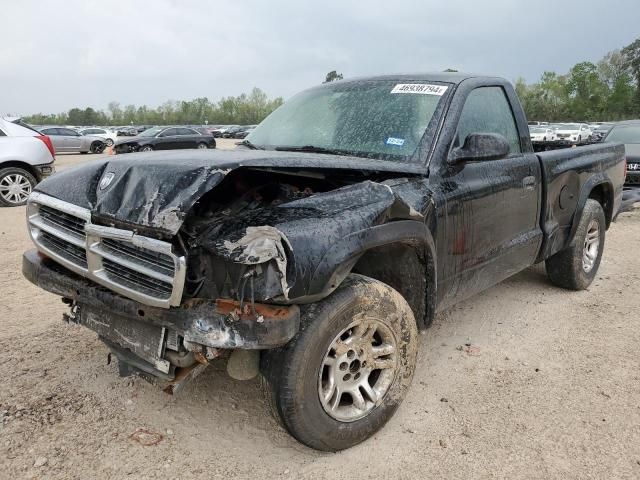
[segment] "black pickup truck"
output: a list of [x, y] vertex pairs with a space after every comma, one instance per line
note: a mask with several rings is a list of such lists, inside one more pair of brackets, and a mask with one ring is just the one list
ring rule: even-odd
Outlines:
[[261, 374], [270, 403], [286, 429], [298, 440], [314, 448], [331, 451], [347, 448], [368, 438], [389, 420], [408, 390], [416, 363], [418, 330], [427, 328], [437, 312], [543, 260], [552, 284], [577, 291], [589, 287], [600, 265], [606, 232], [619, 209], [625, 173], [624, 147], [612, 143], [534, 154], [526, 119], [512, 86], [504, 79], [458, 74], [423, 74], [354, 79], [322, 85], [296, 95], [262, 122], [235, 150], [152, 152], [100, 159], [59, 173], [36, 186], [27, 206], [28, 227], [36, 248], [23, 254], [23, 273], [31, 282], [57, 295], [71, 308], [65, 319], [93, 329], [117, 357], [121, 375], [138, 374], [174, 393], [216, 358], [224, 359], [233, 378], [248, 379]]

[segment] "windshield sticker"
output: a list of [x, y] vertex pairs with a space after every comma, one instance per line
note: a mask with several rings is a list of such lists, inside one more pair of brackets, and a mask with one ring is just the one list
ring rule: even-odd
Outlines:
[[402, 146], [403, 146], [405, 141], [405, 139], [392, 137], [388, 137], [385, 143], [387, 144], [385, 145]]
[[448, 88], [447, 86], [428, 84], [396, 84], [390, 93], [394, 94], [399, 93], [419, 94], [426, 95], [432, 95], [441, 96], [445, 93]]

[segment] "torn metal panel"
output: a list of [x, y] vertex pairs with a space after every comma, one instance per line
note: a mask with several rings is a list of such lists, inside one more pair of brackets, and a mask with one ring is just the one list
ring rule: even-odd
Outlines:
[[[189, 212], [198, 200], [222, 181], [227, 174], [239, 168], [267, 168], [297, 170], [304, 169], [339, 170], [417, 174], [425, 174], [426, 170], [422, 165], [364, 158], [296, 152], [251, 151], [238, 149], [233, 151], [208, 150], [204, 151], [185, 150], [129, 154], [125, 156], [94, 161], [67, 171], [63, 171], [39, 184], [36, 190], [81, 207], [92, 209], [93, 216], [107, 223], [113, 222], [157, 229], [167, 235], [175, 235]], [[101, 189], [98, 184], [104, 174], [114, 175], [107, 188]]]

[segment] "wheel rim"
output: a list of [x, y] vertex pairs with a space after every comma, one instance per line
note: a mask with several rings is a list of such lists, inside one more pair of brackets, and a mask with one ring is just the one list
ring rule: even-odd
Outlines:
[[198, 144], [197, 148], [200, 149], [206, 149], [208, 148], [206, 144]]
[[141, 151], [148, 152], [148, 151], [152, 151], [151, 147], [146, 146], [144, 147], [143, 147]]
[[108, 147], [109, 146], [113, 146], [114, 142], [112, 139], [107, 139], [106, 143]]
[[16, 173], [4, 176], [0, 181], [0, 196], [6, 201], [10, 203], [17, 204], [25, 202], [32, 190], [32, 186], [29, 180], [23, 175]]
[[587, 233], [584, 241], [582, 262], [583, 270], [588, 274], [593, 268], [599, 253], [600, 237], [600, 228], [596, 219], [592, 219], [589, 224], [587, 229]]
[[394, 380], [398, 366], [397, 343], [394, 333], [386, 324], [375, 318], [363, 316], [353, 322], [335, 337], [325, 355], [319, 372], [318, 387], [319, 398], [325, 412], [334, 419], [344, 422], [351, 422], [363, 418], [374, 410], [383, 400]]

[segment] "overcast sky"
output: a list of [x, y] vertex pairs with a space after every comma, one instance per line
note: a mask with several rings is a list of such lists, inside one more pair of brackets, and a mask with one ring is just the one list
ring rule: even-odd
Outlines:
[[441, 70], [448, 68], [500, 75], [512, 80], [522, 75], [529, 82], [537, 80], [544, 69], [565, 72], [578, 61], [597, 61], [607, 52], [628, 44], [640, 35], [640, 0], [479, 0], [384, 0], [341, 1], [267, 0], [206, 1], [202, 0], [104, 1], [67, 0], [0, 0], [0, 114], [56, 113], [77, 106], [105, 109], [109, 101], [156, 106], [166, 101], [207, 97], [212, 100], [248, 91], [256, 85], [272, 96], [287, 96], [322, 81], [328, 71], [336, 69], [347, 77], [376, 74]]

